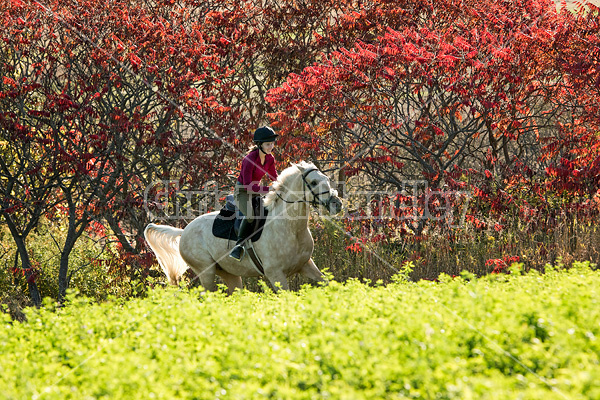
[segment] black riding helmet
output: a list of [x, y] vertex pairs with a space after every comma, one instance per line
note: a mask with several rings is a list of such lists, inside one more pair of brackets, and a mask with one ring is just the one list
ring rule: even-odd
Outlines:
[[273, 129], [267, 126], [263, 126], [255, 130], [253, 140], [255, 143], [259, 144], [267, 142], [272, 142], [276, 140], [279, 135], [274, 132]]

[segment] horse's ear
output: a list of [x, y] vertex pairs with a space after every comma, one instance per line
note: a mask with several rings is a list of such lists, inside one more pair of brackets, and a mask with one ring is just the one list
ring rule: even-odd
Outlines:
[[314, 164], [310, 163], [312, 162], [304, 161], [304, 160], [294, 165], [302, 172], [303, 172], [307, 169], [312, 167]]
[[310, 159], [306, 161], [305, 164], [307, 168], [317, 168], [317, 167], [313, 160], [311, 159]]

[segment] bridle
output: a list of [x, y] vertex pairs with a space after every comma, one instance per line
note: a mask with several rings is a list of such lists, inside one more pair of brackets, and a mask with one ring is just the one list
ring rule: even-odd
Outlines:
[[[333, 197], [331, 194], [325, 202], [320, 199], [320, 196], [327, 193], [330, 193], [330, 190], [315, 193], [312, 186], [307, 182], [307, 178], [310, 173], [319, 170], [315, 168], [313, 168], [306, 171], [302, 174], [303, 186], [303, 199], [298, 200], [294, 201], [289, 201], [285, 199], [281, 196], [279, 192], [276, 192], [277, 196], [283, 201], [288, 204], [299, 203], [308, 203], [316, 207], [320, 204], [327, 208], [328, 208]], [[306, 190], [307, 186], [314, 198], [310, 201], [306, 200]]]

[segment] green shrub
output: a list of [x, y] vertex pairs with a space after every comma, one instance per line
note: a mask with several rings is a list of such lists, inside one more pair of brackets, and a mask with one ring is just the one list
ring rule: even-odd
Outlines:
[[[123, 260], [118, 257], [118, 251], [115, 244], [110, 242], [110, 238], [89, 236], [84, 234], [76, 243], [69, 259], [69, 287], [88, 297], [97, 300], [103, 300], [112, 295], [120, 297], [129, 297], [138, 295], [146, 290], [153, 283], [152, 279], [146, 279], [142, 286], [130, 270], [135, 267], [132, 262], [122, 266]], [[26, 238], [32, 265], [36, 272], [36, 282], [42, 296], [57, 299], [58, 295], [58, 274], [60, 266], [60, 251], [59, 247], [64, 241], [66, 233], [66, 228], [63, 224], [44, 220], [37, 229]], [[5, 303], [9, 292], [13, 298], [15, 293], [28, 294], [26, 280], [20, 272], [22, 267], [19, 259], [17, 273], [13, 273], [14, 261], [16, 251], [12, 237], [5, 226], [0, 225], [0, 242], [5, 250], [0, 260], [0, 290], [4, 295], [0, 302]], [[158, 265], [153, 271], [158, 277]]]
[[343, 284], [335, 282], [324, 288], [303, 287], [299, 292], [269, 293], [238, 292], [228, 298], [223, 293], [206, 293], [169, 288], [152, 290], [145, 299], [112, 300], [99, 304], [71, 293], [66, 307], [55, 309], [48, 300], [44, 309], [28, 309], [28, 322], [14, 323], [6, 315], [0, 323], [0, 385], [3, 398], [79, 399], [104, 397], [114, 399], [145, 398], [168, 399], [262, 398], [297, 399], [321, 398], [374, 399], [378, 398], [467, 399], [562, 398], [581, 399], [599, 398], [600, 360], [600, 309], [597, 303], [600, 275], [586, 264], [577, 263], [569, 270], [550, 269], [545, 275], [535, 273], [456, 278], [442, 277], [443, 283], [426, 282], [411, 283], [401, 279], [387, 286], [370, 287], [352, 279]]

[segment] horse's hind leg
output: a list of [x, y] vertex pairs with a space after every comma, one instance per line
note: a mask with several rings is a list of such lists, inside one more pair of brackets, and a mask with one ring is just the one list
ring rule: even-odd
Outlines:
[[243, 288], [242, 281], [241, 277], [231, 274], [221, 269], [217, 269], [216, 274], [221, 277], [227, 286], [228, 290], [228, 294], [230, 295], [234, 292], [236, 288], [241, 289]]
[[280, 289], [288, 291], [289, 289], [287, 278], [284, 272], [280, 270], [274, 271], [265, 271], [266, 276], [273, 286], [276, 293]]
[[213, 264], [208, 267], [202, 269], [198, 269], [191, 266], [191, 268], [195, 275], [195, 279], [198, 279], [204, 288], [209, 291], [217, 291], [217, 286], [215, 281], [216, 271], [216, 264]]
[[302, 275], [308, 278], [317, 282], [327, 282], [327, 279], [319, 269], [311, 258], [299, 271]]
[[194, 273], [195, 279], [200, 281], [201, 285], [208, 291], [216, 291], [217, 287], [215, 279], [217, 268], [217, 264], [207, 252], [196, 250], [192, 255], [193, 257], [187, 254], [184, 258], [186, 262]]

